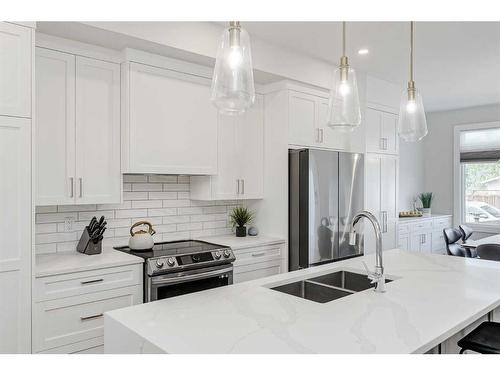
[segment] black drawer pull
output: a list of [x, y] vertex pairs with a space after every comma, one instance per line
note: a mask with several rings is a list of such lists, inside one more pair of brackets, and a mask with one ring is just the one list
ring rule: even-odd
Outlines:
[[80, 317], [81, 321], [85, 321], [93, 319], [99, 318], [103, 316], [103, 313], [100, 313], [100, 314], [84, 317]]
[[96, 283], [104, 281], [104, 279], [94, 279], [96, 280], [82, 281], [81, 284], [84, 285], [89, 284]]

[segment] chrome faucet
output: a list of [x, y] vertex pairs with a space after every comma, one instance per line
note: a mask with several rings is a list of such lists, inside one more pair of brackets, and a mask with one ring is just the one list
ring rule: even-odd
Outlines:
[[349, 245], [356, 245], [356, 235], [355, 226], [361, 218], [365, 218], [369, 220], [374, 228], [376, 239], [376, 266], [374, 272], [370, 272], [368, 268], [364, 262], [363, 263], [368, 274], [368, 278], [371, 280], [372, 284], [376, 283], [375, 291], [380, 293], [385, 292], [385, 281], [382, 257], [382, 236], [381, 232], [380, 225], [376, 217], [371, 213], [367, 211], [363, 211], [354, 216], [351, 226], [351, 230], [349, 234]]

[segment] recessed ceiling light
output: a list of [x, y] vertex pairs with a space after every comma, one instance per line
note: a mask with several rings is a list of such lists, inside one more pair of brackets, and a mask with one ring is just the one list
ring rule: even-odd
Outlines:
[[359, 51], [358, 49], [358, 54], [361, 55], [365, 55], [369, 53], [369, 50], [367, 49], [360, 49]]

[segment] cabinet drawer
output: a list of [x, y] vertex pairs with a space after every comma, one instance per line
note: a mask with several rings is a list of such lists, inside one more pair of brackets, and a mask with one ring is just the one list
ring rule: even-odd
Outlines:
[[104, 354], [104, 337], [102, 336], [101, 336], [87, 340], [81, 341], [71, 344], [46, 350], [37, 353], [39, 354]]
[[433, 224], [432, 220], [427, 220], [423, 221], [417, 221], [411, 224], [410, 230], [414, 233], [417, 232], [423, 231], [432, 230]]
[[142, 286], [136, 286], [117, 289], [48, 301], [36, 303], [34, 309], [34, 322], [33, 343], [35, 352], [59, 347], [103, 336], [103, 316], [105, 312], [133, 305], [142, 302]]
[[35, 301], [41, 301], [62, 298], [117, 288], [122, 287], [142, 284], [142, 264], [108, 268], [90, 271], [80, 272], [37, 278], [35, 281]]
[[433, 219], [433, 230], [436, 231], [441, 231], [446, 228], [448, 228], [452, 226], [452, 218], [450, 217], [444, 217], [442, 218], [437, 218]]
[[399, 234], [405, 234], [409, 233], [409, 224], [399, 224], [398, 227]]
[[281, 259], [276, 259], [258, 263], [242, 265], [234, 267], [234, 283], [237, 283], [261, 278], [270, 276], [281, 273], [282, 261]]
[[269, 245], [267, 246], [262, 246], [250, 248], [240, 249], [234, 250], [236, 260], [234, 264], [235, 267], [242, 265], [257, 263], [274, 259], [282, 259], [282, 245]]

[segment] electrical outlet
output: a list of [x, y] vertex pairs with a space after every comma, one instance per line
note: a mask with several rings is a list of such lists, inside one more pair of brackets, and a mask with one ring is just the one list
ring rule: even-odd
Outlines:
[[66, 217], [64, 221], [64, 228], [65, 232], [69, 232], [73, 231], [74, 223], [74, 221], [72, 217]]

